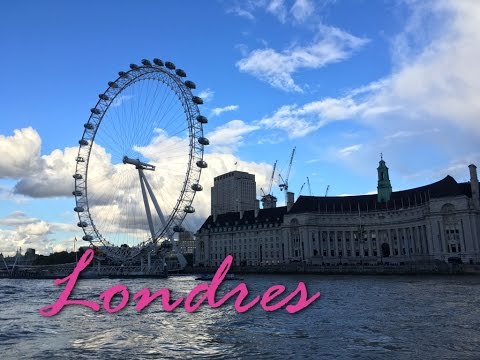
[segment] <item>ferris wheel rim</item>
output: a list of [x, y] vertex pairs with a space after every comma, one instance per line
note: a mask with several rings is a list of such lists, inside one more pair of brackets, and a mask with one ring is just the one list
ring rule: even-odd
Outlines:
[[76, 160], [75, 179], [75, 189], [74, 193], [76, 204], [75, 211], [77, 212], [79, 220], [78, 226], [82, 228], [85, 235], [83, 239], [94, 245], [99, 245], [105, 248], [112, 247], [117, 247], [104, 237], [96, 225], [91, 213], [88, 199], [88, 171], [91, 153], [97, 132], [104, 118], [112, 104], [123, 92], [136, 83], [145, 80], [153, 80], [160, 81], [176, 95], [185, 113], [185, 120], [188, 126], [189, 142], [188, 161], [182, 188], [174, 206], [168, 217], [167, 223], [156, 230], [155, 235], [136, 245], [133, 253], [137, 254], [143, 249], [148, 249], [165, 239], [172, 239], [175, 228], [180, 229], [183, 221], [192, 208], [192, 204], [197, 191], [201, 190], [200, 180], [202, 168], [206, 167], [206, 163], [203, 159], [204, 147], [209, 142], [203, 136], [203, 126], [205, 117], [201, 116], [198, 106], [204, 102], [192, 93], [191, 89], [195, 88], [194, 82], [181, 80], [187, 74], [182, 70], [178, 69], [170, 62], [165, 62], [166, 68], [161, 60], [155, 59], [153, 64], [146, 60], [142, 60], [143, 65], [130, 64], [131, 69], [125, 72], [120, 71], [117, 80], [108, 83], [108, 88], [101, 94], [87, 121], [84, 125], [84, 131], [79, 144], [79, 148]]

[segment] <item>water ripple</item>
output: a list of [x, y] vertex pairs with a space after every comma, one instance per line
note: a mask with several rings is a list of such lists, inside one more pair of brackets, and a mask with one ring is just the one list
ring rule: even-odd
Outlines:
[[[404, 359], [480, 359], [480, 281], [478, 277], [450, 277], [300, 276], [250, 276], [244, 278], [252, 296], [261, 294], [273, 284], [284, 284], [291, 292], [299, 281], [306, 282], [311, 292], [320, 291], [322, 296], [307, 309], [295, 314], [289, 314], [283, 309], [273, 313], [265, 312], [258, 306], [243, 314], [235, 313], [232, 300], [220, 308], [212, 309], [205, 305], [192, 315], [180, 307], [173, 312], [164, 312], [158, 299], [140, 313], [136, 312], [132, 299], [125, 309], [115, 314], [109, 314], [102, 310], [97, 312], [78, 306], [67, 307], [60, 314], [50, 318], [41, 317], [38, 312], [39, 308], [55, 301], [64, 287], [54, 285], [52, 280], [18, 280], [0, 279], [0, 349], [3, 359], [31, 358], [38, 359], [113, 359], [124, 358], [147, 359], [220, 359], [224, 358], [233, 359], [383, 359], [387, 358]], [[165, 286], [173, 291], [172, 297], [185, 296], [197, 283], [193, 277], [173, 277], [168, 279], [80, 280], [71, 297], [100, 302], [98, 296], [112, 285], [123, 283], [128, 286], [131, 294], [147, 286], [152, 292]], [[233, 287], [233, 282], [223, 287], [219, 296]]]

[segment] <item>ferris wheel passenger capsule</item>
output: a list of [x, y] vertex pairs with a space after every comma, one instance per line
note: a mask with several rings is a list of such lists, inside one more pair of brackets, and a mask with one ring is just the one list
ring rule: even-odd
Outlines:
[[84, 158], [79, 156], [79, 157], [76, 158], [77, 163], [80, 162], [85, 162], [85, 159]]
[[88, 145], [88, 141], [83, 139], [82, 138], [79, 142], [80, 145], [84, 146]]
[[124, 72], [125, 71], [120, 71], [119, 73], [118, 71], [118, 75], [122, 78], [127, 78], [129, 77], [128, 73]]
[[85, 241], [89, 241], [93, 240], [93, 237], [90, 235], [85, 235], [81, 238]]
[[176, 69], [176, 71], [175, 71], [178, 76], [182, 77], [186, 77], [187, 75], [185, 71], [181, 69]]
[[142, 59], [141, 61], [143, 65], [147, 66], [151, 66], [152, 65], [150, 61], [147, 59]]
[[130, 64], [130, 68], [133, 70], [138, 70], [139, 68], [139, 66], [135, 64], [131, 63], [133, 64]]
[[82, 194], [82, 191], [78, 190], [76, 190], [72, 192], [72, 195], [77, 196], [82, 196], [83, 192]]
[[193, 81], [187, 80], [186, 82], [185, 80], [185, 85], [190, 89], [196, 89], [196, 85]]
[[202, 191], [203, 189], [203, 188], [200, 184], [196, 183], [192, 185], [191, 188], [192, 190], [197, 191]]
[[169, 61], [167, 61], [166, 63], [165, 61], [165, 65], [168, 69], [172, 70], [175, 70], [176, 67], [175, 64]]
[[200, 160], [196, 162], [196, 165], [200, 168], [206, 168], [208, 167], [207, 163], [203, 160]]
[[84, 212], [84, 208], [82, 207], [75, 207], [74, 210], [76, 212]]
[[160, 66], [164, 66], [164, 65], [163, 61], [157, 58], [154, 58], [153, 61], [155, 65]]
[[77, 226], [80, 227], [84, 228], [88, 226], [88, 225], [85, 221], [81, 221], [77, 223]]
[[92, 130], [94, 129], [94, 125], [91, 123], [85, 123], [84, 126], [85, 129]]
[[96, 108], [92, 108], [90, 109], [91, 113], [92, 113], [96, 115], [102, 114], [100, 113], [102, 112], [98, 109]]
[[199, 105], [203, 104], [203, 99], [197, 96], [193, 96], [192, 99], [195, 104]]
[[118, 84], [117, 86], [116, 82], [109, 81], [108, 83], [109, 87], [116, 88], [118, 88]]
[[200, 116], [196, 116], [198, 117], [196, 118], [199, 123], [204, 124], [208, 123], [208, 119], [204, 116], [202, 115], [198, 115]]
[[186, 207], [185, 205], [184, 212], [189, 213], [194, 213], [195, 211], [194, 207], [190, 205], [187, 205]]
[[102, 100], [107, 101], [109, 100], [109, 97], [107, 95], [103, 94], [99, 94], [99, 98]]
[[208, 145], [210, 144], [208, 139], [204, 137], [200, 137], [198, 140], [198, 142], [202, 145]]
[[77, 173], [78, 174], [75, 174], [74, 173], [73, 178], [77, 180], [83, 179], [83, 176], [82, 175]]

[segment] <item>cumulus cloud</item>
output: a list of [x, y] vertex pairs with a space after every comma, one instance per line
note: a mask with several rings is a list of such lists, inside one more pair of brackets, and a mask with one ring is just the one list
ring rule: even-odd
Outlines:
[[[93, 143], [88, 164], [88, 203], [91, 216], [99, 232], [112, 243], [133, 245], [149, 238], [148, 226], [138, 173], [133, 165], [122, 163], [121, 156], [111, 154], [102, 144]], [[175, 206], [182, 189], [187, 169], [189, 146], [188, 134], [170, 135], [165, 130], [156, 128], [151, 139], [143, 145], [133, 145], [126, 153], [132, 158], [138, 158], [155, 166], [155, 171], [143, 170], [152, 189], [164, 215], [167, 219]], [[26, 172], [18, 175], [15, 191], [30, 197], [48, 197], [67, 196], [72, 199], [72, 209], [75, 205], [73, 196], [75, 165], [78, 148], [66, 148], [42, 156], [38, 155], [33, 161], [40, 166], [34, 173]], [[271, 166], [264, 163], [246, 162], [231, 154], [216, 153], [216, 148], [212, 147], [213, 152], [205, 155], [205, 159], [208, 163], [208, 168], [203, 170], [200, 182], [205, 190], [197, 193], [193, 204], [196, 210], [194, 214], [188, 216], [189, 230], [196, 231], [210, 212], [210, 188], [213, 184], [213, 178], [227, 171], [236, 169], [255, 172], [257, 179], [257, 186], [262, 187], [266, 181], [266, 174], [271, 171]], [[50, 252], [58, 241], [54, 236], [59, 233], [79, 232], [75, 218], [70, 224], [45, 222], [38, 219], [27, 217], [25, 213], [17, 212], [0, 221], [0, 226], [6, 227], [1, 235], [12, 247], [27, 246], [37, 243], [36, 247]], [[219, 148], [233, 150], [241, 145], [243, 137], [259, 127], [249, 125], [240, 120], [234, 120], [212, 131], [208, 136]], [[149, 196], [148, 203], [153, 215], [154, 225], [157, 230], [162, 225]]]
[[36, 172], [28, 176], [18, 176], [21, 178], [14, 187], [14, 193], [35, 198], [58, 197], [71, 195], [73, 182], [72, 176], [75, 170], [75, 161], [78, 152], [78, 148], [69, 147], [63, 150], [53, 150], [50, 154], [41, 156], [36, 159], [37, 167]]
[[214, 150], [221, 153], [225, 152], [230, 153], [234, 151], [243, 144], [243, 140], [244, 136], [250, 133], [259, 129], [259, 126], [247, 124], [241, 120], [233, 120], [217, 128], [212, 132], [207, 134], [207, 136], [211, 141]]
[[30, 127], [27, 128], [19, 129], [15, 130], [13, 135], [11, 136], [0, 135], [0, 178], [15, 178], [33, 173], [39, 168], [38, 160], [41, 146], [41, 139], [38, 133]]
[[304, 104], [303, 106], [294, 105], [285, 105], [276, 110], [272, 115], [265, 117], [258, 122], [269, 129], [279, 129], [285, 131], [291, 139], [305, 136], [325, 125], [332, 121], [349, 119], [361, 112], [367, 111], [367, 104], [358, 104], [350, 97], [346, 97], [341, 99], [329, 98]]
[[240, 71], [250, 74], [276, 88], [286, 91], [303, 92], [302, 88], [294, 82], [292, 75], [296, 72], [302, 69], [317, 69], [332, 63], [338, 62], [347, 59], [357, 50], [366, 44], [369, 40], [357, 37], [337, 28], [322, 25], [316, 39], [310, 44], [303, 46], [295, 46], [279, 52], [271, 48], [259, 49], [253, 51], [246, 57], [237, 62], [236, 65]]
[[[405, 186], [411, 186], [413, 181], [418, 181], [418, 185], [422, 185], [426, 176], [417, 176], [413, 174], [424, 174], [425, 163], [434, 170], [437, 180], [448, 173], [465, 176], [467, 162], [454, 160], [468, 157], [469, 162], [480, 163], [480, 156], [476, 150], [480, 133], [480, 103], [477, 98], [480, 91], [480, 70], [474, 63], [480, 55], [480, 33], [477, 28], [480, 21], [480, 8], [475, 1], [449, 1], [420, 3], [415, 1], [410, 3], [412, 15], [404, 31], [393, 40], [394, 50], [392, 54], [394, 66], [390, 75], [354, 89], [337, 98], [329, 97], [303, 104], [283, 105], [271, 114], [260, 120], [260, 124], [268, 128], [282, 130], [290, 137], [300, 137], [305, 136], [334, 121], [354, 121], [368, 138], [363, 139], [362, 151], [348, 152], [349, 156], [343, 158], [342, 164], [360, 173], [364, 172], [364, 163], [376, 163], [382, 150], [392, 166], [406, 181]], [[338, 150], [349, 148], [349, 144], [338, 145], [330, 150], [331, 159], [338, 159]], [[322, 153], [323, 149], [313, 156], [329, 161]], [[452, 162], [457, 165], [445, 167], [445, 162]], [[425, 29], [427, 23], [430, 29]]]
[[239, 106], [237, 105], [230, 105], [223, 107], [219, 107], [212, 109], [211, 113], [210, 114], [211, 117], [216, 116], [218, 116], [226, 112], [234, 111], [238, 110]]
[[[78, 229], [73, 224], [61, 223], [52, 223], [36, 218], [29, 217], [25, 212], [15, 211], [5, 217], [0, 219], [0, 252], [6, 255], [14, 255], [16, 251], [20, 248], [24, 251], [28, 248], [35, 248], [37, 253], [46, 254], [56, 251], [61, 251], [67, 249], [71, 251], [73, 246], [72, 241], [73, 237], [58, 242], [58, 232], [78, 232]], [[68, 236], [64, 234], [61, 236]]]

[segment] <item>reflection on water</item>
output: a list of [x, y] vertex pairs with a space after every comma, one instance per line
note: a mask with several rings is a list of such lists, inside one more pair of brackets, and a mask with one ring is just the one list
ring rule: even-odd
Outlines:
[[[63, 287], [54, 286], [52, 280], [18, 280], [0, 279], [0, 359], [33, 358], [37, 359], [100, 358], [104, 359], [209, 358], [269, 358], [273, 359], [296, 358], [329, 359], [480, 359], [480, 277], [310, 276], [251, 276], [244, 278], [252, 296], [260, 295], [273, 284], [283, 284], [292, 292], [300, 281], [305, 281], [311, 294], [319, 290], [322, 296], [305, 310], [295, 314], [289, 314], [282, 309], [269, 314], [258, 305], [242, 315], [235, 312], [232, 300], [220, 308], [212, 309], [203, 304], [196, 313], [187, 313], [181, 305], [173, 313], [163, 312], [159, 302], [155, 302], [140, 313], [135, 312], [133, 300], [120, 313], [108, 314], [102, 309], [99, 313], [77, 306], [70, 306], [54, 317], [47, 318], [39, 316], [38, 309], [55, 301]], [[75, 298], [95, 300], [101, 292], [113, 285], [123, 283], [129, 287], [131, 293], [148, 286], [153, 292], [165, 286], [174, 292], [172, 298], [186, 295], [198, 283], [193, 276], [163, 279], [79, 280], [74, 294]], [[221, 290], [226, 291], [237, 283], [230, 282]]]

